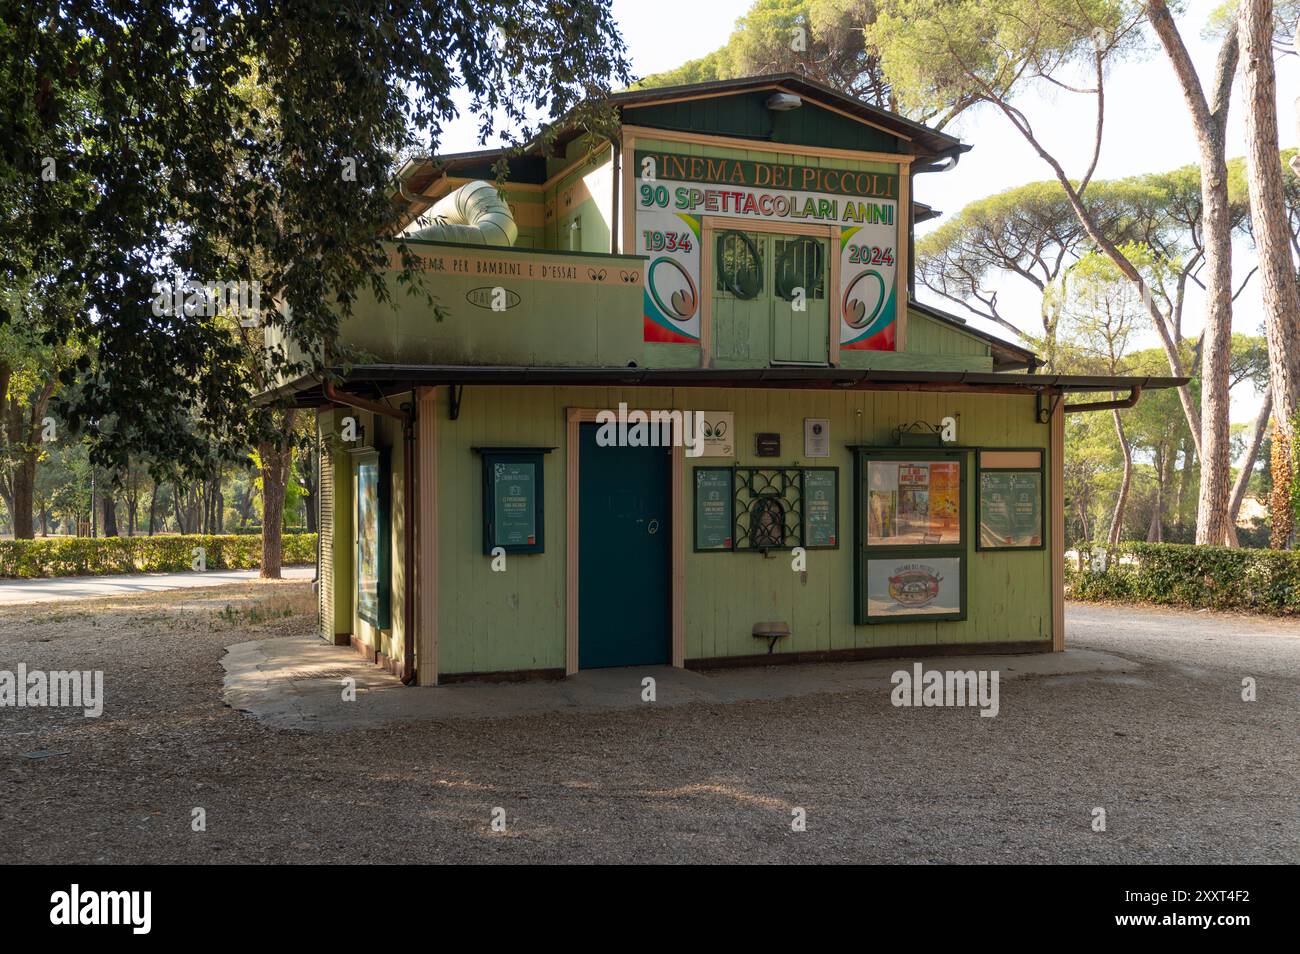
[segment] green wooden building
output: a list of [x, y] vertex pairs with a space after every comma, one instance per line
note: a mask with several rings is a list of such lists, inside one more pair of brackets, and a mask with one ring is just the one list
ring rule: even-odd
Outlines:
[[[331, 384], [311, 376], [283, 383], [276, 395], [316, 409], [321, 445], [319, 628], [324, 639], [352, 645], [413, 683], [572, 674], [584, 668], [660, 664], [685, 667], [960, 653], [1063, 650], [1063, 414], [1131, 404], [1145, 388], [1174, 387], [1180, 380], [1041, 375], [1035, 355], [913, 299], [912, 247], [914, 223], [935, 213], [911, 200], [915, 177], [952, 168], [969, 145], [791, 74], [616, 94], [617, 134], [605, 139], [560, 126], [555, 140], [509, 157], [493, 150], [408, 162], [394, 190], [394, 277], [400, 242], [426, 260], [425, 281], [438, 307], [394, 284], [391, 304], [362, 299], [342, 326], [339, 347], [354, 356]], [[484, 184], [504, 157], [510, 170], [502, 192]]]

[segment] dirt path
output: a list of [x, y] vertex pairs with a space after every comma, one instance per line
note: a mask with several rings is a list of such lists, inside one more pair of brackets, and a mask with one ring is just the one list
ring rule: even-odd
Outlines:
[[[222, 646], [310, 630], [313, 606], [305, 583], [284, 582], [0, 610], [0, 669], [103, 669], [108, 693], [103, 717], [95, 720], [65, 709], [0, 709], [0, 862], [730, 861], [1299, 862], [1300, 625], [1244, 617], [1071, 606], [1072, 644], [1128, 656], [1142, 664], [1133, 672], [1026, 678], [1003, 687], [1000, 716], [981, 719], [975, 709], [896, 709], [883, 692], [596, 714], [565, 714], [316, 734], [266, 728], [220, 703]], [[1257, 679], [1258, 702], [1240, 701], [1244, 676]], [[507, 832], [490, 830], [493, 808], [505, 808]], [[1093, 808], [1106, 808], [1107, 831], [1091, 830]], [[807, 831], [790, 831], [794, 808], [807, 811]], [[205, 810], [207, 831], [191, 831], [193, 809]]]

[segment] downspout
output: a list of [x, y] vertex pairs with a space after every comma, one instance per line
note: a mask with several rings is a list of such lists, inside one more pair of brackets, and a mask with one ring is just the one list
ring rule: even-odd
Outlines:
[[405, 555], [405, 568], [403, 593], [404, 653], [401, 682], [409, 687], [415, 680], [415, 589], [414, 585], [415, 567], [415, 524], [414, 453], [415, 449], [413, 405], [402, 405], [413, 410], [394, 409], [385, 404], [340, 391], [330, 381], [323, 384], [323, 393], [331, 402], [381, 415], [401, 422], [403, 430], [404, 468], [404, 504], [403, 547]]
[[[963, 153], [969, 150], [969, 146], [958, 144], [940, 153], [928, 162], [913, 166], [909, 164], [907, 173], [909, 180], [908, 201], [910, 206], [915, 204], [915, 175], [952, 170], [957, 166]], [[915, 223], [911, 207], [905, 211], [909, 225], [907, 238], [908, 266], [907, 286], [909, 299], [914, 299], [916, 290]]]
[[621, 183], [621, 150], [620, 143], [611, 141], [612, 155], [612, 177], [613, 181], [611, 203], [611, 229], [610, 252], [616, 254], [621, 252], [626, 253], [621, 247], [620, 209], [622, 192]]

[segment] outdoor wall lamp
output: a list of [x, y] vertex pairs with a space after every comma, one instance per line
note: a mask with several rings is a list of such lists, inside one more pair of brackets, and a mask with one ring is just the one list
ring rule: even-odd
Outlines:
[[766, 101], [765, 104], [768, 109], [774, 111], [788, 111], [798, 108], [802, 105], [802, 101], [800, 97], [791, 93], [778, 92], [769, 97]]

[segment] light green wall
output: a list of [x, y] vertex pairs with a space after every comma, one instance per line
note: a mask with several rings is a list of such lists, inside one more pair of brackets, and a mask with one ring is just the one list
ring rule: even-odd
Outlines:
[[[377, 363], [551, 366], [624, 366], [644, 363], [641, 284], [618, 281], [621, 271], [641, 272], [640, 258], [603, 255], [577, 255], [411, 241], [411, 249], [464, 270], [420, 273], [425, 288], [434, 294], [445, 315], [440, 322], [423, 294], [412, 294], [389, 273], [390, 301], [381, 304], [367, 288], [358, 290], [352, 316], [342, 322], [339, 340]], [[488, 294], [498, 285], [512, 294], [507, 310], [497, 312], [471, 301], [471, 293]], [[550, 280], [540, 276], [543, 270], [571, 271], [573, 280]], [[608, 280], [599, 284], [588, 280], [590, 272], [604, 273]]]
[[905, 349], [899, 352], [840, 350], [840, 366], [854, 369], [970, 371], [993, 371], [990, 345], [984, 340], [909, 308]]
[[[616, 408], [621, 400], [633, 407], [734, 411], [739, 454], [735, 461], [687, 458], [682, 487], [687, 518], [685, 659], [766, 652], [766, 644], [750, 635], [754, 622], [788, 620], [794, 634], [777, 651], [802, 652], [875, 647], [1050, 639], [1050, 551], [977, 552], [968, 522], [968, 620], [954, 622], [859, 626], [853, 624], [852, 455], [846, 444], [892, 444], [893, 427], [960, 414], [958, 444], [1000, 447], [1047, 447], [1048, 427], [1035, 423], [1033, 397], [902, 392], [584, 388], [467, 388], [458, 421], [447, 420], [447, 394], [440, 388], [438, 433], [439, 555], [438, 604], [440, 673], [562, 668], [564, 664], [566, 407]], [[809, 552], [807, 581], [790, 569], [790, 554], [692, 552], [693, 467], [731, 464], [833, 465], [840, 468], [840, 550]], [[494, 573], [482, 549], [481, 459], [473, 446], [554, 446], [544, 462], [546, 553], [508, 556], [506, 573]], [[833, 458], [813, 461], [801, 459], [804, 417], [830, 418]], [[779, 431], [784, 454], [776, 460], [753, 457], [754, 434], [759, 431]], [[974, 455], [967, 465], [968, 514], [974, 515]]]
[[[611, 251], [611, 231], [613, 200], [612, 153], [608, 143], [591, 145], [584, 139], [570, 144], [564, 162], [584, 161], [544, 190], [544, 198], [549, 212], [544, 235], [545, 247], [553, 250], [607, 253]], [[564, 207], [560, 197], [564, 191], [581, 180], [594, 177], [589, 186], [591, 197], [570, 207]], [[576, 248], [571, 245], [571, 225], [576, 222], [579, 227], [577, 233], [579, 242]]]

